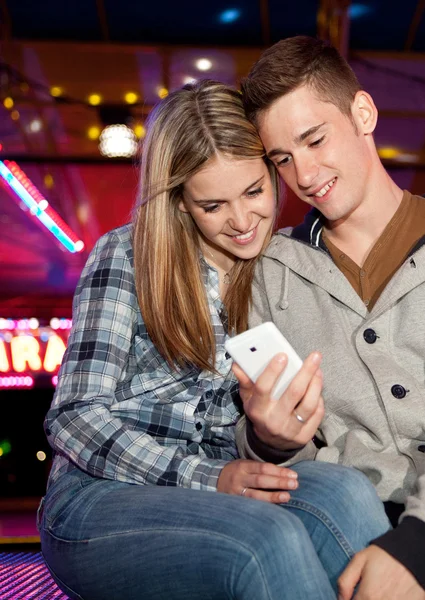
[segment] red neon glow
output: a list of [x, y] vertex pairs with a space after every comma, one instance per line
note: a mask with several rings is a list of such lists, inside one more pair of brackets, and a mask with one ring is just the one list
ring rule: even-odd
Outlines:
[[[64, 354], [69, 333], [72, 323], [71, 319], [51, 319], [50, 325], [40, 325], [38, 318], [16, 320], [10, 319], [0, 319], [0, 375], [15, 376], [38, 375], [49, 374], [54, 377], [59, 369]], [[8, 386], [24, 385], [21, 380], [17, 383], [13, 380], [9, 380]]]

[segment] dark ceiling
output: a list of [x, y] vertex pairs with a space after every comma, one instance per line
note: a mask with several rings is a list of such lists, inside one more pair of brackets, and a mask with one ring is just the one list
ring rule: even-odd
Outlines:
[[[272, 43], [282, 38], [298, 34], [316, 35], [317, 31], [317, 18], [319, 10], [331, 5], [333, 1], [313, 0], [217, 0], [210, 2], [190, 0], [148, 2], [140, 0], [2, 0], [0, 4], [3, 14], [4, 28], [8, 36], [18, 40], [44, 40], [99, 41], [145, 44], [170, 44], [252, 46]], [[425, 32], [424, 3], [420, 0], [361, 0], [357, 2], [344, 2], [338, 1], [339, 6], [351, 4], [349, 11], [351, 24], [350, 47], [355, 50], [412, 51], [425, 52]]]

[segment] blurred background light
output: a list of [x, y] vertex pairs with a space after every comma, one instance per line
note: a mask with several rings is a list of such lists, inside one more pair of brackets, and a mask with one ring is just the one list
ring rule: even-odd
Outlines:
[[129, 157], [134, 156], [137, 150], [137, 141], [135, 133], [127, 126], [122, 124], [107, 126], [102, 132], [100, 136], [99, 150], [102, 155], [108, 157]]
[[372, 12], [373, 8], [364, 4], [354, 3], [349, 6], [348, 12], [349, 10], [349, 15], [351, 19], [357, 19], [362, 17]]
[[226, 24], [231, 23], [240, 18], [241, 12], [240, 10], [236, 8], [231, 8], [233, 9], [228, 9], [219, 14], [219, 21]]
[[206, 58], [202, 58], [197, 60], [195, 64], [197, 69], [201, 71], [207, 71], [211, 69], [212, 65], [212, 61]]

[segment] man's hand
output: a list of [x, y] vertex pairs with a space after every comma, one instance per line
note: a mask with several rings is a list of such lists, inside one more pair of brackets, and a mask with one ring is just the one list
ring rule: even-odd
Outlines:
[[324, 415], [324, 406], [321, 394], [323, 385], [322, 374], [320, 369], [321, 355], [315, 352], [308, 357], [301, 368], [279, 400], [271, 399], [271, 393], [277, 381], [287, 364], [287, 358], [285, 354], [276, 355], [254, 384], [238, 365], [233, 364], [233, 371], [240, 384], [240, 395], [242, 399], [245, 413], [252, 423], [256, 434], [263, 442], [277, 449], [286, 450], [304, 446], [309, 441], [313, 438]]
[[418, 583], [414, 576], [398, 561], [386, 552], [377, 546], [372, 545], [355, 556], [338, 580], [339, 590], [338, 600], [351, 600], [356, 585], [361, 581], [354, 600], [425, 600], [425, 591]]
[[280, 503], [287, 502], [290, 497], [289, 493], [284, 490], [295, 490], [298, 486], [297, 473], [287, 468], [280, 467], [270, 463], [263, 463], [252, 460], [237, 459], [227, 464], [222, 470], [218, 480], [217, 491], [225, 493], [239, 495], [273, 503]]

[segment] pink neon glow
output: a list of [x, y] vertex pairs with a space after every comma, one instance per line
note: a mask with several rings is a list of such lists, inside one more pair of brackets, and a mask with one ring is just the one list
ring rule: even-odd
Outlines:
[[54, 375], [51, 380], [53, 385], [56, 386], [58, 382], [58, 376], [56, 375]]
[[34, 380], [30, 375], [24, 375], [26, 376], [15, 374], [4, 376], [0, 376], [0, 388], [29, 388], [34, 386]]

